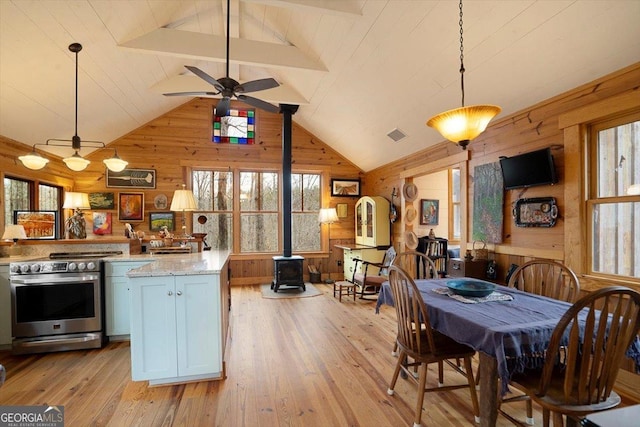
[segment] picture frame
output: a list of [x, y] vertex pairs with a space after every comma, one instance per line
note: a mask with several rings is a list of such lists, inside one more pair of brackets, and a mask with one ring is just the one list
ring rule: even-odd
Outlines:
[[114, 192], [95, 192], [93, 193], [89, 193], [89, 201], [91, 210], [113, 210], [115, 206]]
[[98, 235], [105, 235], [112, 234], [112, 214], [109, 212], [92, 212], [93, 228], [93, 234]]
[[331, 179], [331, 197], [360, 197], [360, 179]]
[[119, 172], [113, 172], [108, 169], [106, 171], [106, 186], [116, 188], [141, 188], [156, 189], [156, 169], [125, 169]]
[[144, 193], [123, 192], [118, 194], [118, 221], [140, 222], [144, 221]]
[[175, 228], [175, 212], [149, 212], [149, 227], [150, 231], [159, 231], [166, 226], [169, 231], [173, 231]]
[[346, 218], [348, 214], [348, 205], [345, 203], [338, 203], [336, 206], [337, 216], [340, 218]]
[[58, 236], [58, 231], [59, 227], [58, 222], [58, 211], [46, 211], [14, 210], [14, 223], [23, 226], [28, 239], [32, 239], [39, 240], [44, 239], [55, 240]]
[[435, 199], [420, 199], [420, 225], [438, 225], [439, 221], [439, 200]]

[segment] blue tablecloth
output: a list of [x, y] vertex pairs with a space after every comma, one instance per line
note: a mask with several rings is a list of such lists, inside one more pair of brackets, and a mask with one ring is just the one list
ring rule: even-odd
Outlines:
[[[570, 306], [568, 303], [506, 287], [499, 287], [499, 292], [514, 296], [512, 301], [496, 301], [473, 304], [464, 304], [448, 296], [435, 293], [432, 289], [445, 286], [448, 279], [415, 280], [427, 307], [432, 328], [456, 340], [497, 359], [498, 374], [502, 382], [502, 393], [508, 390], [507, 385], [512, 374], [530, 368], [540, 367], [543, 362], [543, 355], [553, 331], [559, 320]], [[393, 298], [387, 281], [381, 288], [376, 307], [377, 312], [382, 304], [393, 305]], [[640, 346], [637, 341], [627, 354], [640, 363]]]

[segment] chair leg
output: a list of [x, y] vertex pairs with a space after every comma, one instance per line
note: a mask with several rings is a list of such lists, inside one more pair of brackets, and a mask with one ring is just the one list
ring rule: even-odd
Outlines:
[[416, 406], [416, 410], [414, 422], [414, 427], [421, 426], [421, 419], [423, 403], [425, 391], [427, 375], [427, 364], [421, 362], [419, 369], [419, 375], [418, 392]]
[[543, 427], [549, 427], [550, 416], [550, 412], [548, 409], [544, 408], [543, 409]]
[[532, 400], [527, 398], [526, 403], [526, 424], [529, 425], [534, 425], [533, 411], [532, 404]]
[[471, 398], [472, 403], [475, 422], [478, 423], [480, 422], [479, 410], [479, 406], [476, 388], [473, 373], [472, 366], [471, 357], [465, 357], [464, 362], [466, 373], [468, 381]]
[[406, 356], [405, 352], [401, 350], [390, 384], [388, 388], [387, 393], [389, 395], [393, 395], [394, 393], [394, 388], [398, 378], [399, 372], [400, 374], [402, 364], [404, 359]]
[[397, 340], [394, 344], [394, 345], [391, 355], [395, 357], [399, 354], [397, 352], [398, 348], [398, 345]]
[[438, 386], [440, 387], [444, 386], [444, 378], [443, 361], [438, 361]]

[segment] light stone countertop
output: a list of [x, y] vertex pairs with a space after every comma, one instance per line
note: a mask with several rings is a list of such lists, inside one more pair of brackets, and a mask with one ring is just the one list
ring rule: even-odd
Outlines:
[[131, 270], [126, 273], [128, 277], [180, 276], [191, 275], [221, 274], [220, 273], [229, 256], [229, 251], [225, 250], [211, 250], [197, 253], [187, 254], [153, 255], [155, 256], [143, 255], [131, 255], [119, 257], [108, 258], [104, 259], [111, 262], [116, 261], [127, 261], [150, 260], [154, 261], [147, 264], [139, 268]]

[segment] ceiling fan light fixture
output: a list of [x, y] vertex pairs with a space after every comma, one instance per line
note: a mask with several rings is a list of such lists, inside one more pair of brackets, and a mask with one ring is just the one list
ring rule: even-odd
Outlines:
[[26, 155], [20, 156], [18, 158], [23, 164], [26, 168], [33, 170], [39, 170], [43, 168], [50, 161], [35, 151], [35, 145], [33, 151]]
[[67, 166], [70, 169], [77, 172], [82, 171], [90, 164], [90, 161], [85, 159], [79, 155], [77, 151], [76, 151], [73, 156], [69, 157], [63, 159], [63, 161]]
[[485, 131], [490, 121], [501, 111], [500, 107], [493, 105], [474, 105], [459, 108], [443, 112], [429, 119], [426, 124], [435, 129], [446, 139], [459, 145], [464, 149], [469, 142]]
[[465, 150], [468, 144], [486, 130], [489, 123], [495, 116], [501, 112], [501, 108], [495, 105], [475, 105], [465, 107], [464, 80], [465, 67], [463, 62], [464, 56], [463, 52], [464, 48], [463, 43], [463, 5], [462, 0], [459, 0], [459, 7], [460, 47], [460, 74], [462, 103], [462, 107], [443, 112], [432, 117], [426, 122], [427, 126], [434, 128], [445, 138], [450, 141], [455, 143]]
[[119, 172], [123, 171], [128, 164], [128, 162], [120, 158], [117, 153], [117, 150], [114, 149], [115, 152], [113, 157], [103, 160], [103, 162], [108, 169], [113, 172]]

